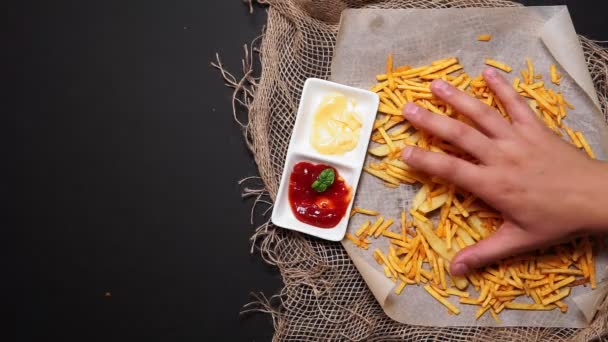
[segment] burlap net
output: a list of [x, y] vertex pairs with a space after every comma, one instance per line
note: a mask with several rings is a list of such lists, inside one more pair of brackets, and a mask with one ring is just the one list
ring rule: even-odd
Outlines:
[[[395, 322], [385, 315], [340, 244], [323, 241], [286, 230], [277, 228], [266, 222], [258, 228], [252, 239], [267, 262], [278, 267], [285, 285], [280, 293], [270, 298], [259, 294], [256, 301], [246, 307], [246, 311], [261, 311], [271, 314], [275, 330], [274, 340], [430, 340], [445, 341], [470, 340], [501, 341], [555, 341], [602, 339], [608, 336], [608, 300], [604, 301], [593, 323], [587, 329], [524, 328], [484, 328], [474, 327], [440, 328], [406, 325]], [[261, 0], [257, 2], [269, 5], [267, 25], [260, 44], [255, 44], [252, 50], [246, 49], [243, 67], [244, 76], [239, 80], [224, 70], [219, 60], [217, 64], [228, 84], [235, 89], [233, 107], [236, 119], [239, 103], [248, 111], [246, 122], [238, 121], [243, 127], [247, 143], [254, 155], [263, 185], [260, 189], [245, 188], [245, 196], [255, 196], [255, 204], [264, 203], [271, 205], [278, 188], [284, 161], [303, 83], [309, 77], [328, 78], [341, 10], [348, 8], [425, 8], [522, 6], [511, 1], [495, 0], [449, 0], [439, 1], [417, 0], [379, 0], [373, 1], [335, 0]], [[581, 41], [592, 77], [599, 95], [603, 113], [608, 114], [608, 50], [581, 36]], [[261, 73], [259, 79], [253, 76], [253, 50], [260, 53]]]

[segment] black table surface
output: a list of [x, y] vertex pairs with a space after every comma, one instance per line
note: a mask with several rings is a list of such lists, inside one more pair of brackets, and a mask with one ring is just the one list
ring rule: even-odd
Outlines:
[[[241, 200], [239, 178], [256, 175], [256, 167], [233, 120], [230, 105], [231, 91], [222, 85], [218, 72], [209, 66], [218, 51], [229, 69], [239, 71], [242, 45], [259, 35], [267, 15], [260, 5], [252, 16], [239, 0], [125, 1], [25, 1], [5, 11], [4, 77], [13, 83], [4, 93], [4, 117], [12, 142], [6, 150], [5, 170], [14, 174], [15, 181], [3, 187], [16, 196], [3, 202], [8, 212], [3, 252], [9, 253], [2, 263], [12, 276], [6, 276], [4, 296], [14, 308], [16, 341], [57, 339], [67, 341], [177, 340], [182, 341], [221, 340], [270, 340], [273, 327], [267, 315], [239, 315], [243, 305], [252, 299], [250, 292], [276, 293], [282, 286], [277, 270], [263, 263], [258, 254], [250, 254], [250, 237], [254, 229], [249, 220], [251, 202]], [[598, 10], [596, 1], [524, 1], [533, 5], [568, 4], [578, 32], [594, 39], [608, 39], [604, 10]]]

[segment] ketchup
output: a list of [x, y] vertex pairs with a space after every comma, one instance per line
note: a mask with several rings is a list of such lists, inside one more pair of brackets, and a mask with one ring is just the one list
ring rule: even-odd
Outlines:
[[[307, 162], [300, 162], [295, 165], [290, 177], [288, 197], [292, 211], [299, 221], [321, 228], [332, 228], [336, 226], [345, 215], [351, 199], [350, 188], [339, 175], [337, 170], [330, 166], [322, 164], [314, 164]], [[319, 192], [312, 188], [312, 185], [322, 171], [329, 168], [334, 170], [335, 175], [335, 179], [333, 184], [328, 187], [325, 191]]]

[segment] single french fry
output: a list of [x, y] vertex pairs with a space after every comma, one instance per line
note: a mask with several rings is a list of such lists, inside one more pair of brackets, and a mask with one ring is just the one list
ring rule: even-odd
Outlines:
[[551, 64], [550, 67], [550, 77], [552, 82], [557, 85], [560, 85], [561, 77], [562, 76], [558, 74], [557, 69], [555, 64]]
[[395, 294], [400, 295], [405, 287], [406, 287], [407, 283], [402, 280], [402, 281], [395, 289]]
[[545, 311], [554, 309], [558, 306], [550, 304], [548, 305], [538, 304], [534, 304], [520, 303], [509, 302], [505, 303], [505, 308], [509, 309], [518, 310], [545, 310]]
[[418, 212], [412, 209], [411, 208], [410, 213], [414, 218], [423, 222], [428, 222], [429, 220], [425, 216]]
[[540, 280], [528, 283], [528, 288], [534, 288], [549, 284], [549, 279], [547, 278], [545, 278]]
[[452, 288], [449, 288], [444, 291], [447, 293], [447, 294], [457, 296], [461, 298], [469, 298], [470, 296], [471, 295], [467, 292], [457, 290]]
[[394, 89], [394, 79], [392, 74], [393, 72], [393, 60], [392, 55], [393, 54], [389, 53], [387, 59], [386, 67], [386, 71], [388, 82], [388, 87], [392, 89], [393, 87]]
[[[402, 247], [407, 250], [406, 251], [406, 252], [410, 250], [411, 248], [410, 244], [402, 240], [400, 235], [399, 234], [388, 231], [384, 231], [382, 235], [387, 237], [391, 239], [390, 242], [395, 245]], [[394, 238], [399, 236], [399, 239]]]
[[479, 302], [477, 298], [460, 297], [459, 301], [461, 304], [474, 305], [479, 305]]
[[385, 140], [391, 151], [393, 151], [397, 150], [397, 148], [390, 137], [386, 132], [384, 128], [383, 127], [379, 127], [378, 130], [380, 133], [383, 139]]
[[386, 264], [383, 268], [385, 276], [388, 278], [391, 278], [392, 276], [392, 274], [389, 267]]
[[538, 274], [539, 275], [524, 273], [519, 272], [521, 273], [516, 274], [520, 277], [518, 278], [529, 280], [540, 280], [545, 278], [545, 276]]
[[526, 64], [528, 69], [527, 72], [528, 78], [526, 82], [528, 84], [532, 84], [534, 79], [534, 68], [532, 62], [530, 58], [526, 58]]
[[405, 210], [402, 210], [401, 215], [401, 227], [402, 239], [405, 243], [407, 240], [407, 223]]
[[558, 268], [560, 269], [543, 269], [539, 272], [542, 274], [548, 274], [555, 273], [564, 274], [579, 275], [583, 275], [583, 272], [580, 270], [568, 269], [562, 268]]
[[488, 42], [489, 41], [492, 39], [492, 35], [488, 34], [481, 34], [483, 35], [478, 35], [477, 38], [478, 41]]
[[418, 284], [419, 285], [421, 281], [421, 274], [423, 259], [424, 258], [420, 257], [417, 260], [417, 261], [415, 269], [415, 278], [416, 284]]
[[439, 275], [441, 288], [446, 290], [448, 289], [446, 280], [444, 264], [444, 260], [442, 257], [438, 256], [437, 259], [437, 264]]
[[482, 307], [477, 311], [476, 316], [475, 318], [478, 319], [491, 307], [488, 306], [484, 306], [486, 307]]
[[524, 295], [525, 293], [525, 291], [519, 290], [507, 290], [503, 291], [495, 291], [494, 294], [497, 297], [502, 297], [517, 296]]
[[370, 221], [366, 221], [365, 223], [361, 225], [357, 231], [355, 232], [355, 236], [359, 237], [360, 236], [367, 230], [370, 225]]
[[445, 227], [446, 241], [446, 246], [448, 250], [451, 250], [452, 248], [452, 228], [451, 223], [450, 221], [446, 221], [444, 227]]
[[485, 64], [506, 72], [509, 73], [512, 71], [512, 68], [509, 66], [505, 64], [492, 59], [486, 59], [485, 62]]
[[425, 71], [421, 72], [419, 76], [423, 76], [431, 74], [440, 71], [458, 63], [458, 59], [456, 58], [450, 58], [446, 60], [446, 61], [434, 66], [428, 67]]
[[585, 249], [586, 263], [588, 267], [589, 273], [589, 278], [592, 290], [596, 288], [596, 280], [595, 263], [593, 255], [592, 250], [591, 244], [588, 239], [585, 242]]
[[[384, 229], [384, 231], [380, 234], [390, 239], [393, 244], [405, 247], [409, 246], [401, 241], [401, 235], [390, 231], [386, 230], [386, 228], [381, 227], [377, 230]], [[384, 227], [387, 222], [391, 222], [389, 223], [392, 224], [392, 222], [388, 221], [383, 224], [383, 225]]]
[[374, 249], [373, 255], [375, 259], [379, 265], [388, 265], [388, 262], [386, 258], [382, 252], [378, 249], [376, 249], [375, 251]]
[[[424, 67], [412, 68], [407, 70], [396, 72], [393, 73], [393, 77], [412, 77], [416, 76], [422, 71], [426, 70], [429, 66], [422, 66]], [[376, 76], [377, 81], [386, 81], [385, 83], [388, 84], [387, 78], [389, 77], [385, 74], [381, 74]]]
[[467, 247], [466, 243], [463, 241], [461, 237], [457, 236], [455, 238], [457, 244], [459, 248], [459, 249], [463, 249]]
[[557, 305], [562, 313], [566, 313], [568, 310], [568, 305], [564, 303], [563, 302], [558, 300], [559, 301], [555, 301], [554, 304]]
[[379, 213], [378, 211], [361, 208], [355, 207], [354, 209], [353, 207], [353, 212], [354, 212], [365, 215], [371, 216], [375, 216], [379, 215]]

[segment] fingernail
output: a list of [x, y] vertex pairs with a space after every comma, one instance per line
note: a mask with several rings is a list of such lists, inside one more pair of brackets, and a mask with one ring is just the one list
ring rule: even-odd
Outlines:
[[483, 73], [485, 77], [490, 79], [494, 79], [498, 74], [496, 70], [492, 68], [486, 68]]
[[410, 157], [413, 151], [413, 147], [409, 146], [407, 146], [403, 149], [402, 154], [402, 160], [407, 161]]
[[409, 102], [411, 103], [407, 103], [404, 108], [404, 112], [405, 116], [409, 118], [414, 117], [419, 113], [419, 107], [413, 103]]
[[457, 276], [465, 275], [466, 274], [470, 271], [467, 265], [463, 263], [457, 263], [451, 266], [451, 271], [452, 275]]
[[452, 90], [448, 83], [443, 80], [439, 79], [438, 79], [434, 81], [433, 80], [432, 86], [435, 91], [440, 93], [441, 94], [446, 95], [450, 95], [452, 91]]

